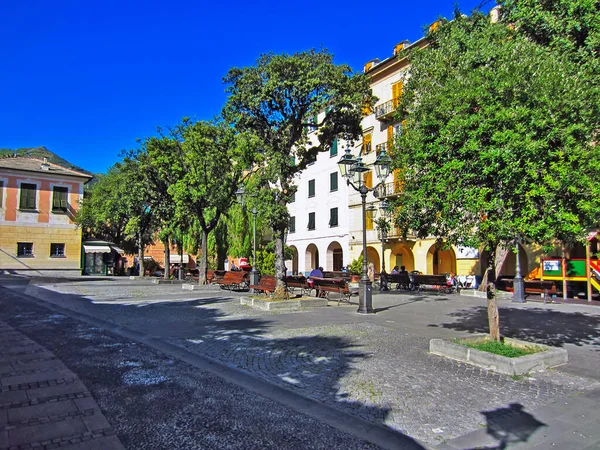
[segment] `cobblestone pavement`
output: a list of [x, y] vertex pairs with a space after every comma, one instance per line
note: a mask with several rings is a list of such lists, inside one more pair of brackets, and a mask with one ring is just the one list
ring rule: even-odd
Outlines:
[[[319, 421], [225, 381], [219, 377], [191, 366], [138, 343], [107, 332], [102, 329], [49, 310], [0, 287], [0, 319], [10, 323], [19, 332], [31, 337], [30, 343], [45, 355], [51, 353], [33, 342], [42, 342], [56, 357], [53, 362], [70, 373], [72, 369], [87, 386], [126, 449], [154, 450], [158, 449], [183, 450], [206, 449], [329, 449], [333, 448], [372, 449], [376, 446], [326, 425]], [[28, 413], [10, 403], [8, 431], [1, 431], [5, 425], [0, 421], [0, 448], [13, 450], [63, 448], [70, 450], [109, 450], [121, 448], [115, 436], [110, 436], [116, 443], [94, 439], [86, 441], [87, 431], [81, 435], [81, 443], [65, 447], [65, 441], [42, 442], [40, 448], [14, 439], [28, 435], [11, 436], [10, 447], [6, 442], [6, 433], [14, 433], [13, 413]], [[94, 402], [80, 381], [65, 380], [60, 387], [82, 394], [74, 399], [57, 397], [55, 403], [51, 397], [40, 399], [40, 403], [54, 407], [61, 402]], [[30, 428], [44, 426], [51, 429], [37, 430], [38, 434], [42, 432], [66, 435], [66, 431], [58, 426], [79, 418], [78, 413], [60, 422], [39, 418], [41, 426], [34, 419], [26, 424]], [[95, 407], [94, 415], [88, 416], [88, 405], [80, 404], [85, 407], [82, 421], [90, 426], [106, 430], [106, 421]], [[405, 449], [423, 449], [407, 437]], [[5, 410], [0, 407], [0, 420]], [[10, 390], [8, 394], [23, 392]], [[1, 399], [6, 393], [0, 392]]]
[[[529, 305], [523, 306], [502, 305], [501, 319], [509, 317], [507, 330], [523, 318], [528, 318], [528, 336], [534, 340], [569, 345], [582, 370], [554, 370], [522, 378], [505, 376], [428, 354], [428, 342], [431, 337], [458, 337], [470, 331], [479, 331], [484, 307], [479, 300], [459, 296], [427, 295], [377, 295], [373, 302], [381, 306], [375, 316], [361, 316], [354, 313], [356, 306], [331, 307], [296, 313], [259, 312], [239, 305], [239, 295], [212, 290], [183, 293], [180, 286], [152, 286], [140, 282], [114, 281], [62, 283], [28, 287], [27, 294], [160, 338], [283, 386], [371, 421], [382, 424], [430, 444], [442, 443], [485, 425], [484, 412], [518, 402], [526, 410], [534, 409], [565, 396], [597, 387], [599, 380], [580, 375], [598, 374], [597, 358], [600, 341], [600, 312], [590, 307], [569, 307], [559, 310]], [[547, 316], [557, 331], [539, 329]], [[580, 335], [568, 330], [578, 328]]]
[[[48, 350], [0, 320], [0, 449], [22, 450], [34, 448], [49, 449], [61, 447], [66, 450], [100, 449], [107, 450], [119, 450], [124, 449], [114, 431], [101, 412], [93, 397], [79, 378]], [[48, 322], [53, 320], [53, 315], [46, 314]]]

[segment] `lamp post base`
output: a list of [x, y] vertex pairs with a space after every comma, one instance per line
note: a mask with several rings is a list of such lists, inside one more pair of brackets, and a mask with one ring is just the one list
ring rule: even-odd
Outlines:
[[517, 303], [524, 303], [526, 302], [524, 294], [524, 282], [522, 277], [515, 277], [513, 281], [513, 297], [512, 302]]
[[[259, 272], [254, 269], [252, 269], [249, 275], [250, 285], [257, 285], [259, 281]], [[254, 289], [250, 289], [251, 292], [254, 293]]]
[[371, 314], [376, 313], [372, 307], [372, 284], [370, 280], [361, 280], [359, 287], [359, 306], [356, 313], [363, 314]]

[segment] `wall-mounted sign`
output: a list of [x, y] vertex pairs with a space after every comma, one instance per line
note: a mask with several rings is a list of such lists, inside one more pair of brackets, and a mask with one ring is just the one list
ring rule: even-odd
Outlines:
[[458, 246], [457, 248], [456, 246], [457, 251], [456, 256], [457, 259], [478, 259], [479, 257], [479, 250], [475, 248]]
[[560, 265], [561, 261], [559, 260], [544, 260], [543, 263], [543, 268], [544, 272], [556, 271], [560, 271], [561, 269]]

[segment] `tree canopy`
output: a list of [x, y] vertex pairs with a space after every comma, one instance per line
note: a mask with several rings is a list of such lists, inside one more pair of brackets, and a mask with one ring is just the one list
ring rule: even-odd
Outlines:
[[245, 132], [255, 137], [260, 156], [253, 167], [253, 172], [260, 180], [260, 195], [263, 199], [266, 216], [275, 232], [276, 273], [280, 292], [283, 287], [283, 278], [285, 274], [283, 237], [288, 224], [287, 204], [295, 191], [294, 176], [316, 159], [318, 153], [327, 151], [336, 137], [349, 140], [357, 139], [362, 133], [360, 124], [363, 104], [374, 102], [367, 78], [360, 74], [354, 76], [348, 66], [334, 64], [332, 55], [325, 50], [319, 51], [312, 50], [291, 55], [283, 54], [279, 55], [267, 54], [260, 57], [254, 66], [231, 69], [223, 80], [228, 84], [229, 97], [222, 114], [228, 122], [234, 124], [238, 132]]
[[397, 205], [397, 222], [404, 232], [412, 230], [420, 237], [433, 236], [448, 243], [487, 247], [493, 260], [497, 245], [509, 246], [518, 235], [534, 243], [548, 244], [553, 240], [574, 241], [583, 238], [588, 228], [597, 225], [600, 214], [599, 160], [600, 150], [594, 141], [599, 127], [595, 89], [588, 72], [580, 69], [581, 64], [548, 46], [540, 45], [513, 26], [502, 23], [491, 23], [487, 17], [478, 13], [466, 17], [457, 12], [454, 18], [429, 34], [430, 45], [409, 55], [411, 61], [410, 78], [405, 88], [399, 115], [406, 129], [398, 137], [393, 157], [401, 173], [404, 189]]

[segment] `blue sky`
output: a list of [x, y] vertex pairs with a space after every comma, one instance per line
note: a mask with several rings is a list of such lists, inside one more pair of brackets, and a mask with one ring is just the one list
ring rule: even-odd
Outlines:
[[[95, 172], [103, 172], [119, 159], [120, 150], [136, 148], [136, 139], [155, 134], [157, 126], [173, 125], [185, 116], [208, 120], [219, 113], [226, 99], [222, 79], [230, 67], [252, 65], [260, 53], [288, 53], [323, 47], [333, 53], [337, 63], [347, 63], [358, 72], [369, 59], [390, 57], [395, 44], [405, 39], [413, 42], [422, 36], [424, 27], [441, 16], [451, 17], [455, 3], [467, 14], [483, 0], [462, 0], [378, 1], [319, 1], [275, 2], [264, 0], [252, 2], [208, 2], [188, 0], [154, 1], [100, 0], [0, 0], [0, 148], [44, 146], [76, 165]], [[494, 4], [490, 2], [483, 8], [487, 11]]]

